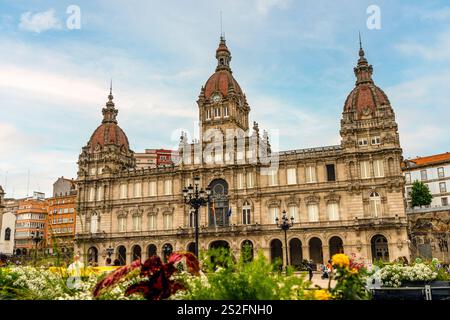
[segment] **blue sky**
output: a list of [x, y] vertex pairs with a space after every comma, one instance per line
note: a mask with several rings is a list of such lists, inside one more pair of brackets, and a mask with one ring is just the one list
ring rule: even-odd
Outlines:
[[[258, 121], [261, 128], [280, 131], [279, 146], [281, 150], [340, 144], [339, 127], [344, 100], [355, 84], [353, 69], [358, 57], [358, 30], [362, 35], [366, 56], [374, 68], [374, 81], [387, 93], [396, 114], [405, 158], [449, 151], [450, 133], [448, 122], [450, 114], [450, 3], [446, 1], [363, 1], [359, 0], [327, 1], [261, 0], [233, 1], [38, 1], [0, 0], [0, 184], [4, 185], [8, 196], [20, 197], [27, 195], [27, 176], [30, 171], [29, 192], [39, 190], [50, 194], [53, 181], [59, 176], [76, 177], [78, 153], [101, 121], [101, 109], [106, 101], [110, 78], [112, 78], [119, 123], [128, 136], [132, 149], [137, 152], [154, 147], [175, 148], [181, 129], [193, 131], [197, 117], [196, 101], [201, 87], [213, 72], [216, 64], [215, 55], [220, 33], [220, 10], [223, 16], [223, 27], [232, 58], [233, 74], [245, 92], [251, 108], [251, 121]], [[77, 4], [81, 11], [81, 29], [67, 29], [67, 6]], [[367, 7], [376, 4], [381, 12], [381, 29], [367, 29]]]

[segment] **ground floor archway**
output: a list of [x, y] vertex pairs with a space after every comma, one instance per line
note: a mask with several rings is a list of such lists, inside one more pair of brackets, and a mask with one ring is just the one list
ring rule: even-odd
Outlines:
[[337, 236], [333, 236], [329, 241], [329, 248], [330, 260], [333, 256], [334, 255], [340, 253], [344, 253], [343, 242], [341, 238]]
[[134, 261], [138, 259], [141, 259], [141, 247], [138, 245], [134, 245], [132, 248], [132, 261]]
[[323, 264], [323, 257], [322, 242], [319, 238], [315, 237], [314, 237], [310, 239], [309, 244], [309, 248], [310, 258], [313, 262], [315, 264]]
[[302, 244], [300, 240], [298, 238], [294, 238], [289, 241], [290, 265], [291, 265], [297, 268], [301, 267], [303, 258], [302, 248]]
[[374, 261], [376, 260], [389, 261], [389, 253], [388, 242], [385, 236], [379, 234], [374, 236], [373, 236], [371, 240], [371, 244], [372, 260]]
[[121, 266], [126, 265], [126, 250], [125, 246], [122, 245], [118, 247], [117, 252], [117, 258], [114, 264], [120, 265]]

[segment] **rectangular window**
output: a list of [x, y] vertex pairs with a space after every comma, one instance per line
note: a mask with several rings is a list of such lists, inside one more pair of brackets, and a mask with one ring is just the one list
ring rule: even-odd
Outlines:
[[154, 214], [148, 216], [148, 229], [151, 230], [156, 230], [156, 215], [152, 215]]
[[441, 197], [441, 202], [442, 206], [448, 206], [448, 198], [447, 197], [443, 197], [442, 199]]
[[307, 183], [311, 183], [316, 182], [316, 170], [315, 166], [307, 166], [306, 169], [306, 181]]
[[409, 173], [405, 173], [405, 179], [406, 183], [411, 183], [411, 174]]
[[139, 216], [133, 216], [133, 229], [134, 231], [138, 231], [140, 230], [141, 222], [141, 217]]
[[164, 229], [167, 230], [172, 229], [172, 214], [165, 214], [164, 217]]
[[440, 182], [439, 185], [440, 193], [446, 193], [447, 191], [446, 187], [446, 183], [444, 182]]
[[290, 205], [288, 208], [288, 217], [290, 220], [292, 216], [294, 219], [294, 223], [299, 222], [298, 211], [298, 210], [297, 206], [293, 205]]
[[373, 161], [374, 171], [374, 176], [377, 177], [384, 177], [384, 167], [383, 160], [375, 160]]
[[127, 191], [128, 187], [127, 189], [127, 184], [122, 184], [120, 187], [120, 198], [122, 199], [126, 199], [127, 197], [128, 189]]
[[334, 221], [339, 220], [339, 207], [338, 203], [330, 203], [327, 205], [328, 217], [330, 221]]
[[407, 198], [410, 198], [411, 197], [412, 187], [408, 187], [407, 186], [406, 191]]
[[172, 180], [165, 180], [164, 187], [164, 194], [167, 195], [171, 195], [172, 193]]
[[247, 188], [253, 188], [254, 186], [253, 176], [253, 172], [247, 172], [246, 177], [247, 175]]
[[273, 223], [274, 224], [276, 223], [276, 219], [278, 216], [278, 208], [276, 207], [270, 207], [269, 210], [269, 223]]
[[119, 217], [118, 220], [118, 228], [119, 232], [125, 232], [126, 230], [126, 218], [124, 217]]
[[318, 208], [318, 204], [310, 204], [307, 206], [308, 210], [308, 217], [310, 222], [318, 222], [319, 220]]
[[268, 182], [269, 186], [274, 186], [278, 185], [278, 175], [277, 177], [278, 170], [270, 170], [269, 173], [268, 178]]
[[100, 185], [97, 189], [97, 201], [101, 201], [103, 198], [103, 187], [101, 186]]
[[237, 176], [237, 189], [242, 189], [244, 188], [243, 183], [244, 185], [243, 177], [243, 173], [238, 173]]
[[421, 180], [424, 181], [428, 180], [427, 179], [427, 171], [425, 170], [421, 170], [420, 172], [421, 176]]
[[369, 161], [362, 161], [360, 162], [361, 170], [361, 177], [362, 179], [366, 179], [370, 178], [370, 168]]
[[336, 181], [335, 169], [335, 165], [333, 164], [328, 164], [326, 165], [327, 175], [327, 181]]
[[292, 185], [297, 183], [296, 174], [296, 168], [288, 168], [287, 171], [287, 183], [288, 185]]
[[379, 145], [380, 143], [380, 138], [379, 136], [375, 136], [371, 138], [371, 144], [374, 145]]
[[157, 196], [157, 182], [155, 181], [150, 181], [149, 184], [149, 196]]
[[93, 187], [90, 188], [89, 197], [89, 201], [94, 201], [95, 199], [95, 188]]
[[224, 117], [228, 117], [229, 115], [228, 110], [228, 106], [225, 106], [224, 108], [223, 115], [224, 113]]
[[368, 145], [368, 141], [367, 138], [360, 138], [358, 141], [358, 145], [361, 147], [363, 147]]
[[444, 178], [445, 176], [444, 172], [444, 168], [443, 167], [439, 167], [438, 169], [437, 167], [438, 177], [439, 178]]
[[237, 151], [237, 160], [241, 160], [244, 159], [244, 155], [243, 151]]
[[142, 183], [140, 182], [138, 182], [134, 184], [134, 196], [135, 198], [142, 197]]

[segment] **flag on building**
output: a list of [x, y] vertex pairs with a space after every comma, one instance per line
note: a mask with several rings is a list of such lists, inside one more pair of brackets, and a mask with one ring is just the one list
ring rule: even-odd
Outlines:
[[216, 226], [216, 218], [215, 207], [214, 198], [211, 204], [211, 208], [212, 218], [214, 222], [214, 226]]
[[230, 217], [232, 213], [232, 211], [231, 207], [229, 207], [226, 215], [228, 216], [226, 217]]

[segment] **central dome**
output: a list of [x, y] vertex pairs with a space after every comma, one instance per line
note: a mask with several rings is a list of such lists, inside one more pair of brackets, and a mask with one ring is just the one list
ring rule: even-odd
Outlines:
[[204, 86], [204, 96], [207, 100], [215, 93], [220, 93], [224, 98], [228, 96], [231, 91], [235, 94], [239, 95], [243, 95], [241, 88], [237, 82], [234, 78], [230, 66], [231, 54], [227, 46], [224, 37], [222, 36], [218, 47], [216, 51], [216, 58], [218, 62], [215, 72], [206, 82]]
[[89, 142], [90, 150], [93, 151], [98, 148], [102, 148], [107, 145], [113, 145], [117, 146], [121, 148], [124, 147], [127, 151], [129, 148], [129, 144], [128, 139], [126, 135], [122, 129], [115, 123], [102, 123], [94, 132], [91, 137]]
[[234, 78], [229, 70], [218, 70], [209, 78], [205, 84], [205, 97], [206, 99], [210, 98], [213, 93], [217, 92], [221, 93], [223, 97], [227, 97], [230, 89], [233, 88], [236, 94], [242, 94], [242, 90], [237, 82]]
[[114, 145], [122, 150], [129, 151], [129, 142], [127, 136], [117, 123], [116, 117], [118, 113], [118, 111], [115, 107], [113, 100], [112, 92], [110, 92], [106, 106], [102, 111], [103, 115], [103, 119], [101, 125], [96, 128], [89, 141], [88, 144], [89, 149], [91, 152], [99, 150], [108, 145]]
[[358, 117], [367, 116], [375, 116], [376, 110], [385, 105], [390, 105], [389, 99], [382, 89], [375, 85], [372, 78], [373, 69], [372, 65], [369, 65], [365, 57], [364, 50], [360, 46], [358, 65], [354, 68], [354, 72], [357, 79], [356, 82], [355, 87], [349, 94], [345, 102], [344, 108], [344, 112], [355, 112]]

